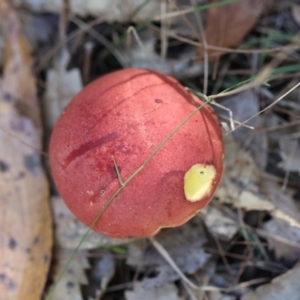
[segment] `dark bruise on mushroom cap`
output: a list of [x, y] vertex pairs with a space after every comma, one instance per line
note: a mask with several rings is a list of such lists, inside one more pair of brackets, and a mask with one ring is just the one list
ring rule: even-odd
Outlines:
[[[136, 171], [156, 148], [174, 128], [202, 103], [199, 99], [184, 89], [175, 79], [157, 72], [140, 69], [126, 69], [106, 75], [88, 85], [74, 98], [61, 115], [53, 131], [50, 146], [50, 162], [55, 183], [64, 200], [72, 212], [84, 223], [89, 226], [103, 206], [120, 186], [112, 157], [116, 161], [122, 178], [125, 180]], [[160, 228], [177, 226], [186, 222], [207, 204], [212, 197], [220, 181], [223, 167], [223, 144], [221, 130], [216, 116], [209, 105], [205, 105], [180, 128], [146, 166], [118, 195], [104, 213], [93, 229], [101, 233], [116, 237], [139, 236], [153, 236]]]

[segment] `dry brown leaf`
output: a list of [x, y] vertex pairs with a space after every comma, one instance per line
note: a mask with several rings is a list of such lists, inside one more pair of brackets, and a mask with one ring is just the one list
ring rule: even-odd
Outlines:
[[6, 25], [8, 38], [7, 45], [7, 58], [3, 78], [0, 83], [0, 208], [0, 300], [28, 300], [40, 299], [43, 291], [51, 258], [52, 232], [51, 215], [48, 200], [48, 184], [40, 162], [41, 131], [38, 127], [40, 123], [37, 104], [35, 80], [31, 70], [32, 61], [24, 42], [19, 34], [20, 25], [15, 12], [11, 10], [5, 1], [0, 0], [1, 21]]
[[[209, 9], [206, 16], [207, 20], [205, 30], [205, 34], [208, 45], [222, 47], [232, 47], [237, 46], [256, 23], [263, 8], [265, 0], [241, 0], [231, 4], [221, 6], [217, 6]], [[209, 55], [210, 59], [216, 58], [216, 56], [222, 54], [221, 52], [210, 50]], [[199, 49], [201, 58], [203, 58], [203, 48]], [[219, 0], [213, 0], [212, 2], [219, 2]]]
[[276, 278], [269, 284], [262, 285], [253, 292], [251, 292], [242, 297], [242, 300], [287, 300], [285, 299], [292, 300], [299, 300], [300, 290], [299, 280], [300, 276], [300, 264], [297, 264], [294, 268], [282, 275]]

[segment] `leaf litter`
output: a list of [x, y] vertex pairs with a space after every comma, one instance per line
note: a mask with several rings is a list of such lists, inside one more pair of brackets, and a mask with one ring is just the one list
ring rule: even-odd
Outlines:
[[[201, 299], [205, 297], [209, 299], [298, 299], [297, 283], [292, 282], [298, 273], [300, 216], [299, 211], [299, 138], [297, 134], [299, 127], [299, 88], [275, 106], [247, 124], [256, 127], [254, 131], [242, 126], [231, 134], [225, 134], [226, 154], [223, 181], [213, 202], [194, 219], [180, 228], [164, 230], [155, 237], [182, 272], [206, 291], [197, 291], [188, 286], [179, 273], [144, 239], [137, 241], [112, 239], [91, 232], [69, 267], [71, 271], [66, 273], [55, 291], [55, 299], [107, 299], [112, 295], [129, 299], [160, 299]], [[219, 57], [215, 69], [219, 67], [221, 72], [215, 78], [226, 83], [209, 82], [208, 90], [215, 94], [220, 91], [217, 87], [227, 88], [259, 71], [263, 60], [258, 52], [252, 51], [252, 47], [265, 51], [265, 44], [257, 36], [270, 37], [267, 31], [273, 26], [278, 30], [295, 32], [298, 20], [295, 1], [274, 5], [263, 13], [264, 8], [263, 1], [213, 1], [228, 3], [200, 13], [204, 28], [203, 33], [190, 1], [170, 1], [164, 16], [161, 6], [154, 0], [149, 7], [146, 1], [129, 1], [125, 10], [109, 8], [93, 29], [99, 33], [110, 32], [106, 36], [124, 52], [122, 65], [160, 69], [181, 79], [187, 86], [201, 91], [200, 82], [206, 67], [196, 62], [203, 58], [203, 50], [198, 41], [205, 34], [210, 58]], [[1, 197], [5, 196], [8, 189], [13, 191], [28, 190], [25, 199], [30, 195], [30, 203], [18, 208], [23, 217], [30, 216], [32, 230], [39, 228], [37, 220], [43, 215], [43, 223], [38, 232], [43, 232], [43, 238], [38, 253], [18, 254], [24, 239], [30, 244], [30, 234], [18, 235], [19, 240], [13, 240], [1, 229], [0, 249], [4, 249], [3, 263], [19, 262], [18, 257], [24, 262], [34, 258], [35, 275], [30, 270], [26, 275], [26, 285], [38, 278], [35, 291], [28, 299], [40, 299], [44, 287], [51, 256], [51, 229], [48, 190], [36, 150], [40, 150], [42, 129], [37, 103], [35, 78], [31, 70], [31, 59], [24, 38], [17, 38], [22, 59], [18, 61], [26, 72], [7, 73], [7, 63], [13, 61], [15, 53], [8, 49], [0, 89], [9, 90], [15, 100], [12, 104], [7, 104], [7, 92], [1, 104], [1, 147], [5, 160], [0, 165], [2, 190]], [[82, 89], [81, 74], [88, 72], [88, 78], [93, 78], [116, 68], [114, 58], [96, 39], [81, 28], [69, 43], [53, 41], [53, 47], [60, 45], [61, 51], [50, 49], [51, 64], [38, 65], [47, 76], [36, 75], [39, 80], [46, 80], [42, 83], [44, 115], [43, 123], [48, 133], [62, 109], [77, 91]], [[75, 249], [86, 227], [76, 221], [57, 195], [51, 197], [54, 222], [55, 245], [51, 271], [48, 277], [52, 280], [58, 277], [66, 262], [66, 252]], [[242, 122], [256, 114], [284, 93], [290, 81], [271, 78], [271, 88], [257, 87], [223, 99], [218, 102], [232, 111], [234, 120]], [[26, 7], [39, 13], [35, 16], [43, 16], [40, 12], [56, 11], [63, 18], [62, 6], [50, 5], [52, 1], [26, 1]], [[79, 8], [77, 2], [70, 1], [72, 14], [99, 16], [99, 3], [86, 2]], [[141, 14], [135, 15], [133, 25], [142, 25], [143, 29], [136, 28], [130, 32], [124, 23], [106, 24], [114, 20], [124, 22], [137, 7], [142, 4]], [[40, 38], [34, 43], [37, 32], [28, 37], [34, 58], [38, 59], [45, 53], [39, 48]], [[41, 199], [37, 218], [30, 206], [35, 198]], [[94, 44], [91, 57], [81, 46], [82, 41]], [[38, 258], [47, 247], [47, 261], [42, 268], [38, 263]], [[7, 287], [12, 284], [9, 277], [0, 272], [0, 283]], [[18, 224], [5, 218], [9, 235]], [[17, 185], [13, 171], [25, 173], [26, 183], [20, 178]], [[22, 269], [19, 263], [20, 270], [13, 275], [16, 283], [22, 282]], [[150, 15], [154, 15], [162, 27], [147, 23]], [[9, 45], [3, 32], [0, 36], [0, 49]], [[82, 71], [82, 56], [94, 62]], [[41, 21], [50, 37], [52, 28], [59, 27], [55, 22], [50, 26]], [[240, 55], [223, 48], [240, 46], [236, 51], [247, 51]], [[287, 46], [285, 42], [271, 40], [270, 46]], [[293, 51], [289, 61], [296, 62], [297, 52]], [[30, 18], [23, 18], [21, 22], [37, 22]], [[274, 58], [266, 50], [267, 62]], [[22, 0], [15, 0], [14, 4], [19, 8]], [[18, 76], [24, 76], [26, 80], [12, 80]], [[131, 35], [131, 44], [122, 43], [126, 40]], [[1, 208], [1, 214], [6, 211], [6, 203]], [[280, 62], [284, 65], [290, 64], [287, 59]], [[219, 56], [229, 51], [225, 59]], [[0, 33], [4, 29], [2, 18]], [[247, 35], [252, 27], [254, 34]], [[1, 0], [1, 10], [6, 2]], [[89, 258], [91, 254], [97, 255], [94, 259]], [[8, 240], [9, 250], [4, 248]], [[7, 171], [8, 161], [12, 167]], [[244, 26], [238, 26], [242, 19]], [[198, 6], [206, 2], [198, 1]]]
[[[199, 269], [204, 266], [211, 256], [203, 250], [203, 246], [206, 241], [204, 230], [200, 219], [195, 219], [178, 228], [163, 231], [156, 236], [156, 241], [160, 243], [170, 255], [182, 272], [189, 274], [193, 274]], [[154, 275], [150, 278], [144, 278], [142, 281], [144, 287], [149, 289], [150, 288], [160, 287], [165, 283], [171, 282], [179, 279], [180, 277], [156, 250], [150, 244], [148, 247], [144, 248], [143, 243], [136, 242], [138, 244], [129, 244], [129, 251], [127, 259], [127, 263], [133, 266], [143, 268], [152, 266], [154, 272], [158, 275]], [[139, 251], [139, 253], [145, 252], [144, 253], [143, 257], [137, 256], [138, 259], [135, 261], [136, 248], [138, 245], [145, 249]], [[134, 257], [130, 257], [133, 253]], [[131, 250], [133, 246], [135, 248]]]
[[150, 300], [154, 299], [161, 300], [183, 300], [183, 298], [178, 296], [178, 290], [175, 284], [169, 283], [164, 284], [163, 286], [155, 290], [145, 290], [142, 285], [141, 283], [135, 283], [134, 286], [133, 291], [126, 291], [125, 294], [126, 300], [140, 300], [138, 299]]
[[[77, 257], [72, 262], [68, 268], [66, 274], [59, 283], [56, 288], [53, 294], [53, 299], [60, 300], [84, 300], [81, 291], [81, 285], [88, 283], [88, 279], [85, 273], [86, 269], [90, 267], [89, 263], [86, 257], [87, 253], [83, 251], [79, 251]], [[67, 261], [68, 257], [63, 251], [55, 251], [60, 258], [56, 264], [54, 272], [57, 274], [63, 269]]]
[[0, 1], [1, 17], [4, 23], [7, 37], [6, 42], [6, 57], [3, 74], [0, 83], [0, 138], [1, 142], [0, 153], [1, 170], [0, 175], [0, 253], [0, 299], [39, 299], [43, 292], [51, 259], [52, 235], [52, 220], [50, 208], [48, 201], [48, 183], [41, 164], [39, 150], [41, 150], [42, 131], [39, 113], [38, 100], [36, 96], [36, 83], [32, 71], [32, 60], [27, 46], [23, 37], [20, 33], [20, 25], [17, 15], [4, 1]]

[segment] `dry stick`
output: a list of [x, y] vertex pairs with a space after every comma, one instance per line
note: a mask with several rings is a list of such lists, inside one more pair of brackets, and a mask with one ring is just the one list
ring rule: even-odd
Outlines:
[[222, 6], [230, 4], [241, 1], [242, 0], [224, 0], [216, 3], [204, 5], [200, 5], [196, 7], [191, 7], [180, 11], [170, 12], [162, 16], [156, 17], [153, 18], [154, 21], [160, 21], [164, 19], [173, 18], [182, 15], [194, 12], [196, 11], [205, 10], [215, 7]]
[[124, 182], [122, 178], [118, 167], [116, 161], [114, 157], [112, 157], [112, 158], [117, 175], [118, 179], [118, 180], [121, 186], [124, 186]]
[[[131, 34], [132, 34], [141, 50], [146, 53], [147, 51], [144, 46], [142, 41], [139, 36], [134, 26], [129, 26], [127, 30], [126, 43], [128, 48], [128, 50], [131, 42]], [[147, 59], [149, 63], [150, 66], [151, 64], [151, 57], [149, 56], [147, 56]], [[131, 61], [133, 60], [132, 57], [132, 53], [130, 56]]]
[[[250, 126], [246, 124], [242, 124], [242, 122], [232, 119], [234, 118], [229, 117], [229, 118], [226, 116], [219, 114], [218, 115], [220, 119], [223, 119], [227, 121], [232, 122], [235, 124], [241, 125], [246, 128], [253, 130], [256, 129], [252, 126]], [[300, 122], [299, 120], [297, 123], [298, 125]], [[233, 128], [235, 128], [234, 126], [236, 125], [234, 125]]]
[[[208, 46], [205, 32], [201, 16], [199, 10], [197, 13], [195, 10], [195, 15], [198, 27], [199, 27], [201, 37], [204, 50], [203, 52], [204, 62], [204, 74], [203, 93], [206, 94], [207, 94], [208, 84], [208, 74], [209, 70], [208, 65], [208, 50], [207, 46]], [[195, 0], [190, 0], [190, 1], [195, 7], [197, 4]]]
[[194, 293], [194, 292], [190, 287], [190, 286], [183, 281], [182, 283], [187, 292], [189, 297], [190, 297], [190, 300], [203, 300], [198, 298], [200, 297], [197, 297]]
[[88, 34], [94, 38], [110, 51], [124, 69], [126, 67], [125, 58], [123, 54], [108, 40], [107, 41], [106, 37], [101, 34], [96, 30], [92, 28], [90, 24], [84, 22], [75, 16], [72, 20], [83, 32], [87, 32]]
[[84, 85], [88, 85], [86, 84], [90, 81], [91, 67], [92, 54], [95, 46], [93, 42], [89, 41], [88, 41], [84, 44], [83, 65], [83, 72], [82, 70], [83, 75], [83, 79]]
[[67, 44], [66, 41], [66, 37], [67, 27], [69, 23], [70, 9], [71, 11], [69, 0], [63, 0], [63, 4], [62, 8], [60, 12], [59, 19], [59, 34], [60, 40], [62, 45], [61, 50], [63, 50], [65, 49]]
[[273, 234], [261, 229], [257, 229], [256, 232], [259, 236], [266, 238], [271, 238], [271, 239], [281, 243], [285, 245], [291, 246], [299, 250], [300, 250], [300, 243], [295, 242], [285, 238], [277, 235], [278, 234]]
[[[129, 176], [129, 177], [118, 189], [111, 197], [102, 208], [85, 233], [77, 246], [71, 255], [63, 269], [60, 273], [57, 279], [51, 288], [48, 294], [44, 300], [50, 300], [55, 289], [63, 276], [66, 272], [71, 262], [75, 256], [79, 249], [82, 244], [92, 229], [112, 202], [117, 195], [129, 184], [131, 180], [135, 178], [144, 168], [161, 149], [176, 132], [192, 117], [209, 102], [206, 102], [202, 104], [185, 118], [181, 123], [174, 128], [171, 132], [157, 147], [144, 162], [133, 174]], [[117, 176], [119, 171], [116, 163], [113, 158], [116, 168]], [[118, 175], [118, 179], [120, 182], [120, 178]]]
[[[199, 35], [198, 34], [194, 27], [189, 20], [186, 15], [187, 14], [180, 14], [180, 18], [181, 16], [184, 20], [186, 24], [190, 29], [193, 35], [195, 36]], [[181, 11], [179, 7], [176, 2], [176, 0], [169, 0], [169, 1], [178, 12], [182, 12]]]
[[22, 144], [28, 147], [29, 148], [39, 152], [42, 155], [48, 157], [48, 153], [47, 153], [43, 151], [39, 149], [41, 148], [35, 147], [33, 146], [23, 140], [17, 136], [8, 131], [6, 128], [0, 125], [0, 130], [2, 131], [12, 138], [16, 140]]
[[216, 244], [219, 254], [220, 255], [224, 265], [225, 265], [225, 268], [229, 275], [233, 275], [229, 265], [229, 263], [225, 254], [222, 246], [219, 239], [216, 235], [217, 234], [212, 234], [212, 236]]
[[[207, 95], [208, 79], [208, 74], [209, 70], [208, 65], [208, 57], [207, 46], [208, 46], [204, 28], [202, 20], [201, 15], [198, 11], [194, 11], [200, 32], [200, 36], [198, 39], [200, 44], [203, 45], [204, 49], [204, 54], [203, 52], [204, 60], [204, 77], [203, 90], [203, 94]], [[198, 32], [196, 31], [191, 23], [184, 13], [179, 15], [185, 20], [185, 21], [195, 36], [198, 36]], [[170, 0], [173, 5], [178, 11], [179, 13], [181, 12], [178, 6], [174, 0]], [[194, 0], [190, 0], [193, 6], [197, 6], [197, 4]], [[202, 39], [202, 44], [201, 42]]]
[[71, 33], [71, 34], [66, 37], [66, 40], [62, 41], [61, 41], [51, 48], [40, 60], [37, 65], [36, 70], [37, 71], [41, 70], [46, 64], [66, 43], [70, 41], [74, 38], [79, 34], [82, 33], [87, 32], [94, 26], [98, 24], [103, 22], [103, 20], [102, 18], [98, 18], [84, 25], [86, 26], [86, 27], [82, 29], [82, 28], [77, 29]]
[[[213, 105], [214, 105], [222, 109], [227, 111], [229, 113], [230, 127], [233, 131], [235, 128], [234, 123], [238, 122], [234, 120], [233, 119], [233, 115], [231, 110], [220, 104], [214, 101], [212, 97], [208, 97], [204, 94], [200, 92], [187, 88], [187, 90], [191, 91], [192, 92], [196, 95], [199, 96], [199, 95], [209, 102]], [[255, 128], [251, 128], [249, 129], [253, 129]]]
[[[271, 53], [288, 50], [296, 50], [300, 48], [299, 44], [294, 44], [296, 45], [292, 45], [282, 46], [270, 49], [237, 49], [222, 47], [211, 45], [207, 45], [207, 49], [214, 50], [216, 50], [223, 53], [238, 53], [242, 54], [263, 53]], [[167, 34], [172, 37], [178, 40], [186, 43], [192, 45], [199, 47], [204, 47], [204, 45], [203, 44], [185, 37], [181, 36], [178, 35], [171, 31], [167, 31]], [[148, 26], [152, 28], [155, 30], [159, 30], [158, 26], [150, 25]], [[211, 56], [220, 56], [220, 52], [215, 54]]]
[[[160, 55], [162, 60], [164, 61], [166, 60], [168, 44], [168, 40], [166, 32], [168, 26], [167, 24], [167, 20], [161, 22], [161, 51]], [[166, 0], [162, 1], [160, 6], [161, 10], [161, 15], [163, 15], [166, 13], [167, 9], [167, 5]]]
[[293, 158], [295, 157], [296, 153], [296, 145], [298, 144], [293, 144], [288, 157], [287, 160], [286, 169], [284, 180], [281, 189], [284, 192], [286, 190], [289, 179], [290, 173], [291, 173], [291, 169], [293, 162]]
[[222, 289], [213, 286], [209, 286], [203, 287], [198, 286], [189, 280], [179, 268], [175, 262], [171, 257], [169, 254], [159, 242], [157, 242], [155, 238], [151, 237], [149, 238], [148, 238], [151, 243], [160, 254], [171, 266], [186, 284], [192, 288], [196, 290], [207, 291], [219, 291]]
[[[255, 117], [259, 115], [269, 109], [275, 105], [290, 93], [294, 90], [300, 86], [300, 82], [297, 84], [292, 88], [276, 100], [272, 103], [260, 111], [243, 122], [239, 125], [235, 127], [235, 130], [242, 126], [244, 124], [245, 124]], [[232, 130], [227, 133], [227, 134], [232, 132]]]
[[155, 238], [151, 237], [150, 236], [149, 240], [156, 249], [177, 273], [180, 276], [184, 283], [185, 283], [192, 288], [196, 290], [207, 291], [221, 291], [228, 292], [240, 289], [241, 288], [247, 287], [254, 284], [263, 283], [267, 281], [267, 279], [263, 278], [259, 278], [254, 280], [246, 281], [248, 282], [243, 282], [231, 288], [220, 288], [212, 286], [205, 286], [201, 287], [196, 285], [187, 278], [179, 268], [169, 254], [160, 243], [155, 240]]

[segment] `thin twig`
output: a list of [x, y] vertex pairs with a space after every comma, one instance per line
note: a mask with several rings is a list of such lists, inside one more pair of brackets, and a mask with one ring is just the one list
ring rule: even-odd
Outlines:
[[[160, 54], [163, 61], [166, 59], [168, 44], [168, 35], [166, 34], [167, 28], [167, 20], [165, 20], [161, 22], [161, 52]], [[161, 3], [161, 15], [163, 15], [166, 13], [167, 9], [167, 5], [166, 0], [163, 0]]]
[[[207, 46], [208, 46], [205, 32], [201, 16], [199, 11], [195, 11], [195, 15], [196, 19], [200, 32], [201, 39], [203, 44], [203, 48], [204, 68], [204, 75], [203, 92], [206, 96], [207, 93], [208, 87], [208, 76], [209, 72], [208, 57], [208, 50]], [[195, 0], [190, 0], [193, 5], [196, 6], [197, 4]]]
[[117, 175], [119, 182], [121, 186], [124, 186], [124, 181], [123, 181], [118, 167], [116, 161], [114, 157], [112, 157], [112, 158], [114, 165]]
[[[241, 125], [236, 126], [235, 130], [242, 126], [242, 124], [246, 124], [247, 123], [254, 118], [264, 112], [272, 107], [282, 100], [285, 97], [294, 90], [300, 86], [300, 82], [297, 84], [292, 88], [276, 100], [265, 108], [260, 111], [249, 118], [245, 121], [240, 124]], [[228, 132], [229, 133], [233, 131]]]
[[148, 238], [151, 243], [160, 254], [170, 265], [173, 268], [183, 281], [184, 282], [190, 286], [192, 288], [196, 290], [207, 291], [220, 291], [220, 289], [216, 287], [212, 286], [204, 286], [202, 287], [195, 284], [188, 279], [179, 268], [175, 262], [171, 257], [169, 254], [160, 243], [156, 241], [156, 239], [152, 237]]
[[[264, 53], [270, 54], [271, 53], [281, 52], [293, 50], [299, 50], [300, 46], [299, 44], [295, 44], [291, 45], [277, 47], [270, 49], [236, 49], [211, 45], [207, 44], [207, 49], [218, 51], [224, 54], [227, 53], [237, 53], [241, 54]], [[169, 36], [187, 44], [192, 45], [198, 47], [204, 47], [203, 43], [198, 42], [193, 40], [179, 35], [170, 30], [171, 31], [166, 31], [166, 32]], [[152, 24], [149, 24], [149, 27], [157, 31], [161, 30], [156, 26]], [[216, 52], [210, 56], [218, 56], [221, 54]]]
[[195, 7], [191, 7], [184, 10], [174, 12], [166, 13], [165, 15], [156, 17], [153, 18], [154, 21], [160, 21], [164, 19], [172, 18], [180, 16], [186, 14], [198, 11], [210, 9], [210, 8], [222, 6], [227, 5], [232, 3], [242, 1], [240, 0], [225, 0], [218, 2], [204, 5], [200, 5]]
[[155, 238], [151, 237], [149, 238], [148, 238], [151, 243], [155, 248], [170, 265], [177, 273], [183, 281], [187, 284], [192, 288], [196, 290], [207, 291], [217, 291], [222, 292], [220, 291], [228, 292], [241, 289], [249, 286], [254, 284], [266, 282], [268, 279], [264, 278], [260, 278], [241, 283], [230, 288], [220, 288], [213, 286], [198, 286], [189, 280], [183, 273], [169, 254], [159, 242], [157, 242]]

